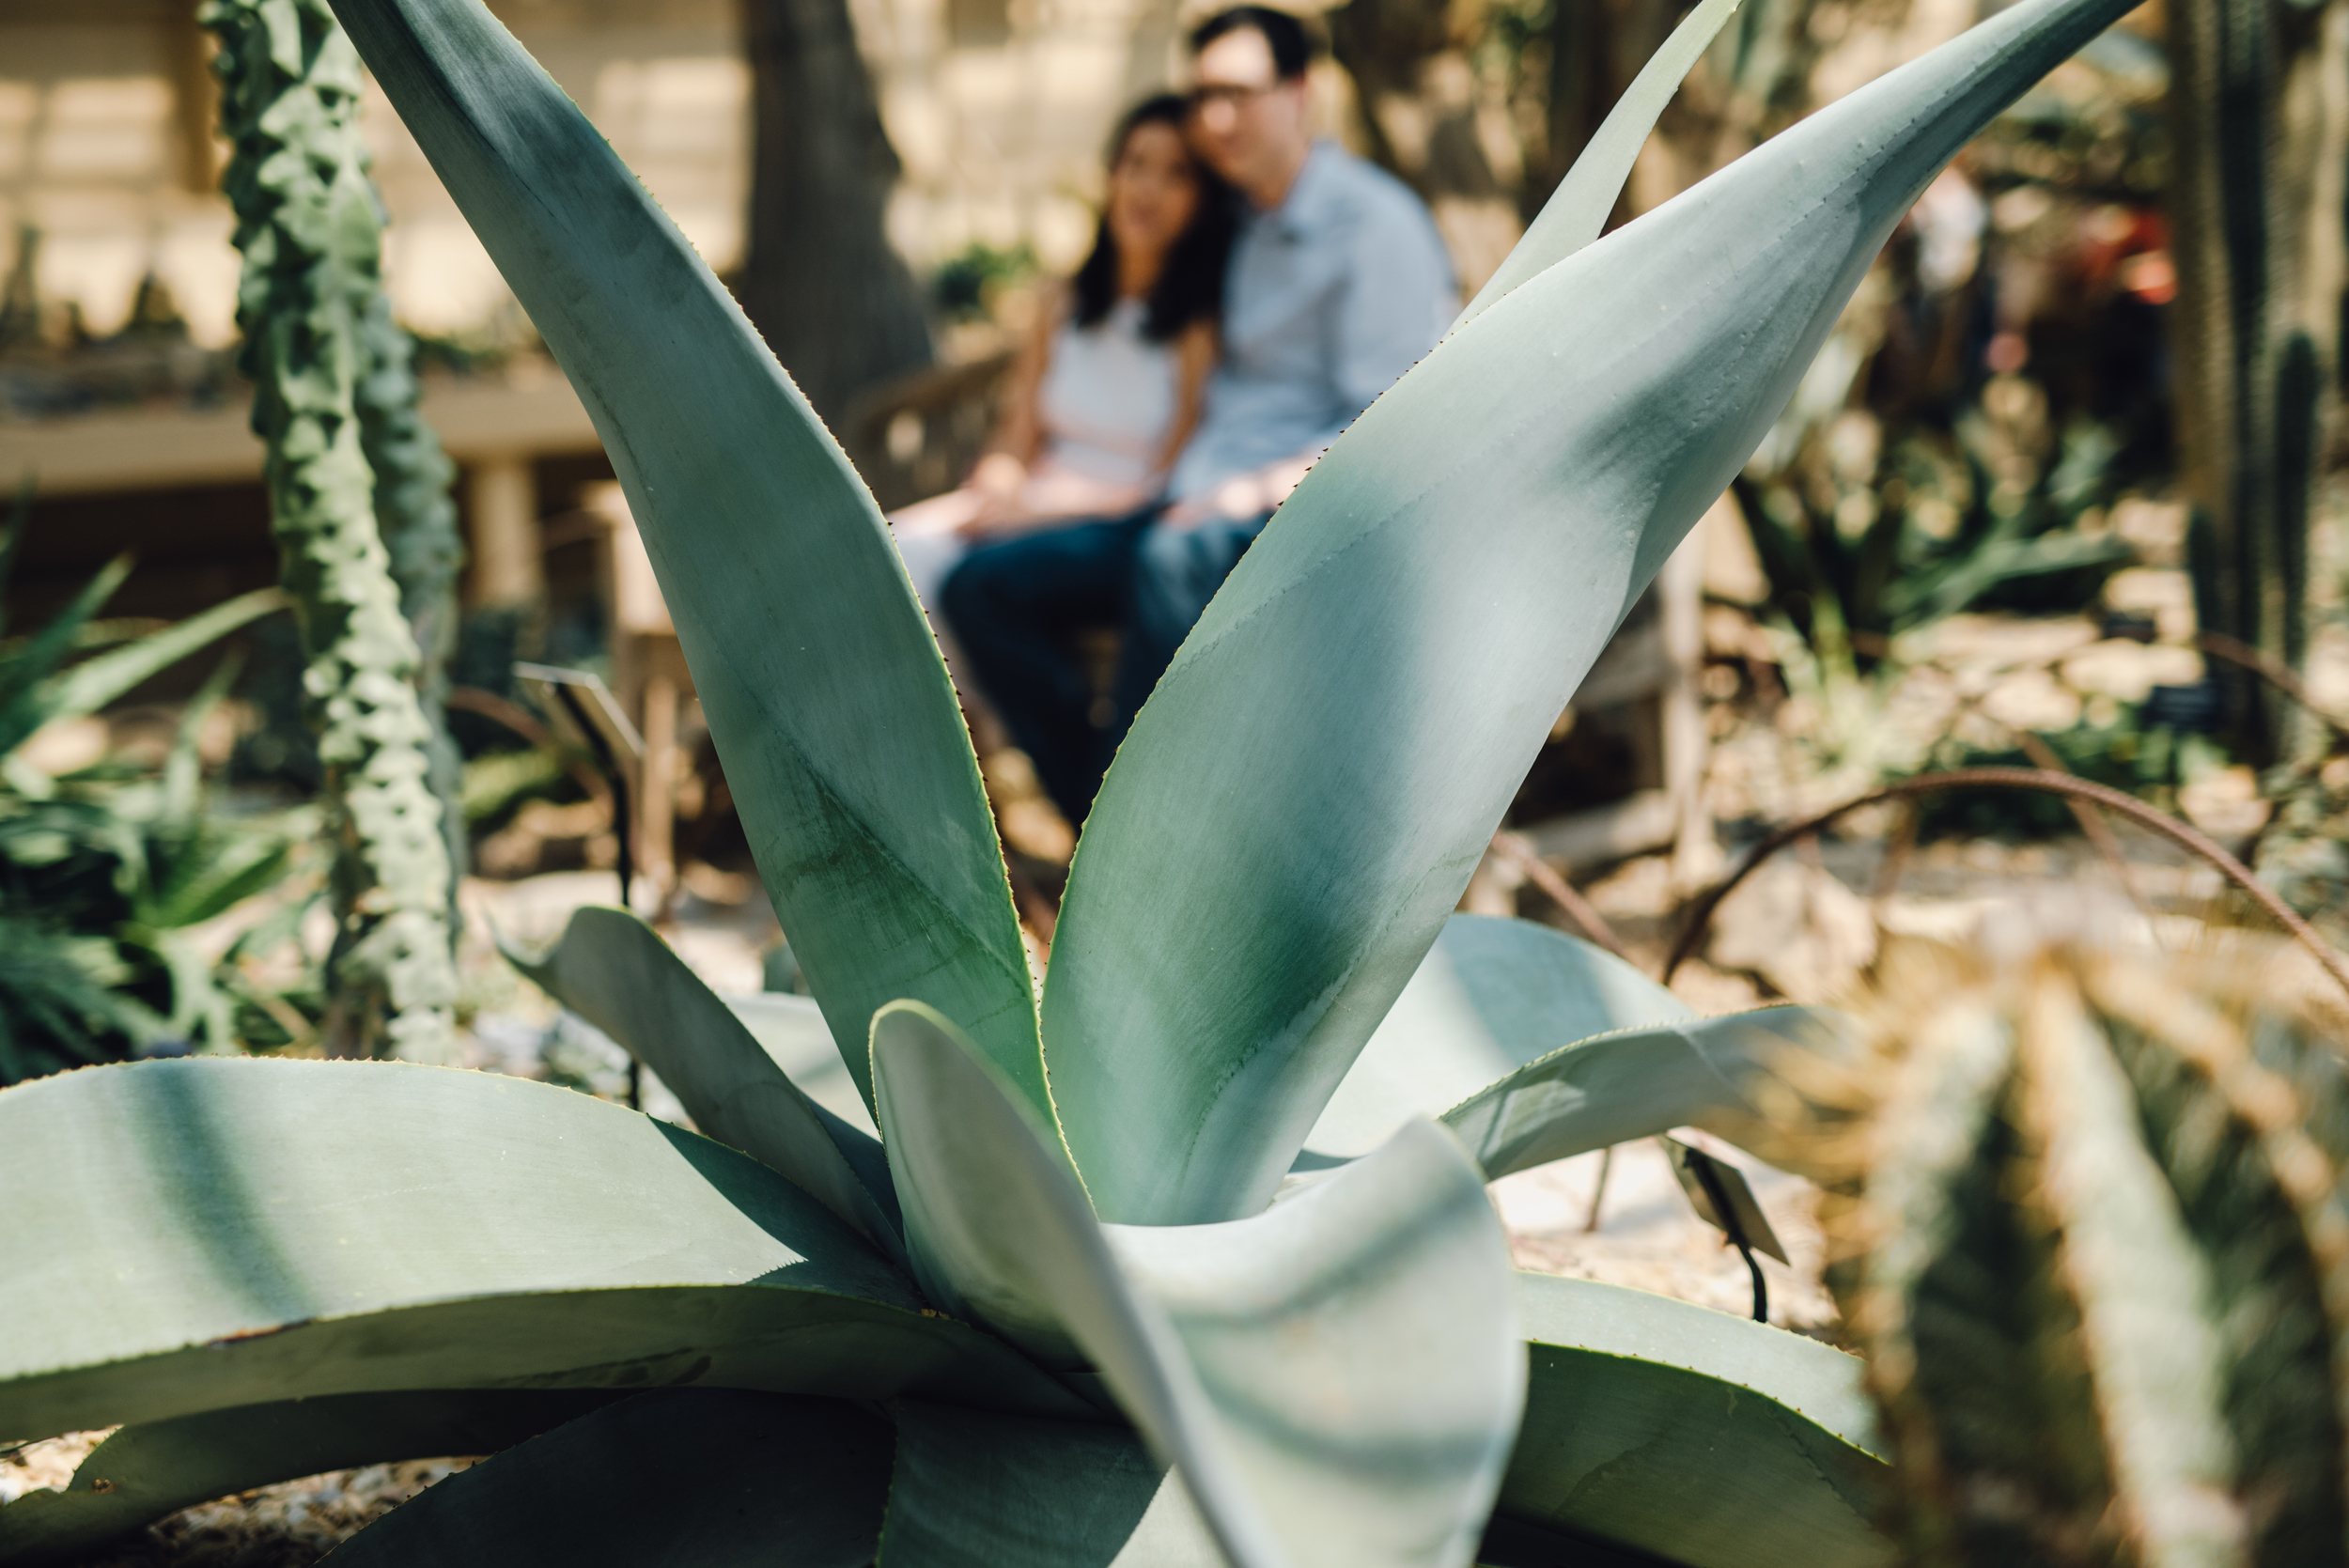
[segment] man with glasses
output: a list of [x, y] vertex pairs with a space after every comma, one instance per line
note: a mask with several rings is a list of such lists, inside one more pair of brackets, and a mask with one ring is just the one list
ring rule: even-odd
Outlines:
[[[1199, 427], [1174, 467], [1166, 505], [1138, 516], [1030, 536], [974, 551], [946, 584], [942, 606], [969, 661], [1064, 814], [1080, 822], [1119, 738], [1216, 590], [1306, 470], [1346, 427], [1437, 342], [1458, 304], [1448, 257], [1424, 207], [1397, 180], [1312, 133], [1307, 75], [1314, 48], [1303, 24], [1289, 13], [1249, 4], [1212, 16], [1190, 35], [1195, 69], [1190, 132], [1196, 152], [1240, 194], [1246, 208], [1226, 276], [1221, 353]], [[1094, 723], [1092, 684], [1066, 639], [1072, 628], [1115, 624], [1125, 632], [1109, 724]]]

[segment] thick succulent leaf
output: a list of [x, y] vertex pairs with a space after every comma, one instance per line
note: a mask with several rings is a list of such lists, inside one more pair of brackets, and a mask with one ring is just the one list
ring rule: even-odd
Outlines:
[[1226, 1425], [1232, 1446], [1284, 1538], [1315, 1543], [1299, 1560], [1369, 1565], [1467, 1562], [1510, 1450], [1525, 1392], [1506, 1236], [1457, 1144], [1427, 1121], [1407, 1124], [1383, 1147], [1260, 1216], [1245, 1220], [1204, 1227], [1106, 1227], [1114, 1252], [1171, 1319]]
[[1091, 811], [1058, 926], [1042, 1010], [1053, 1094], [1072, 1153], [1102, 1218], [1139, 1224], [1218, 1220], [1255, 1212], [1275, 1189], [1335, 1087], [1441, 928], [1551, 723], [1640, 593], [1765, 434], [1886, 237], [1935, 171], [1993, 114], [2132, 4], [2132, 0], [2024, 0], [1968, 34], [1813, 116], [1709, 179], [1523, 283], [1439, 347], [1354, 424], [1293, 494], [1210, 604], [1129, 732]]
[[0, 1562], [30, 1568], [78, 1561], [105, 1542], [191, 1506], [258, 1486], [330, 1470], [402, 1460], [494, 1452], [583, 1415], [616, 1396], [600, 1391], [495, 1389], [347, 1395], [239, 1407], [124, 1428], [103, 1441], [84, 1460], [66, 1490], [37, 1490], [0, 1509]]
[[951, 686], [880, 516], [839, 449], [720, 283], [583, 115], [476, 0], [334, 0], [336, 15], [578, 391], [614, 463], [674, 619], [764, 881], [808, 979], [869, 1101], [866, 1026], [883, 1001], [913, 996], [959, 1017], [1032, 1106], [1048, 1117], [1031, 983], [990, 812]]
[[[132, 691], [149, 677], [230, 632], [268, 613], [288, 607], [287, 596], [277, 588], [264, 588], [239, 596], [119, 647], [78, 662], [35, 695], [43, 721], [93, 713]], [[0, 735], [0, 742], [14, 743]]]
[[937, 1314], [895, 1267], [794, 1184], [716, 1142], [579, 1094], [515, 1079], [393, 1063], [189, 1058], [89, 1069], [0, 1091], [0, 1183], [17, 1203], [0, 1253], [0, 1442], [303, 1396], [469, 1388], [638, 1388], [685, 1382], [877, 1398], [903, 1392], [1056, 1414], [1091, 1408], [987, 1333]]
[[1446, 923], [1435, 944], [1337, 1089], [1307, 1140], [1300, 1166], [1318, 1166], [1368, 1152], [1413, 1117], [1439, 1115], [1503, 1077], [1568, 1045], [1614, 1031], [1693, 1017], [1688, 1005], [1630, 965], [1594, 945], [1529, 921], [1456, 914]]
[[877, 1568], [1224, 1568], [1224, 1560], [1176, 1474], [1152, 1456], [1137, 1434], [1126, 1426], [1040, 1420], [908, 1401], [894, 1407], [898, 1439]]
[[1641, 147], [1687, 74], [1735, 9], [1739, 0], [1702, 0], [1676, 26], [1615, 103], [1528, 229], [1461, 315], [1464, 323], [1530, 278], [1596, 240], [1618, 201]]
[[677, 1389], [640, 1394], [563, 1426], [437, 1483], [348, 1541], [324, 1560], [339, 1568], [511, 1568], [518, 1564], [562, 1564], [566, 1568], [869, 1568], [889, 1485], [893, 1434], [884, 1419], [851, 1402], [717, 1389]]
[[757, 993], [723, 996], [724, 1002], [772, 1060], [813, 1101], [878, 1142], [878, 1130], [858, 1083], [848, 1073], [842, 1049], [836, 1045], [819, 1007], [809, 998], [793, 994]]
[[739, 1018], [647, 925], [624, 909], [589, 908], [574, 913], [559, 944], [536, 961], [510, 951], [506, 957], [552, 996], [630, 1050], [671, 1090], [699, 1130], [758, 1159], [803, 1188], [901, 1265], [907, 1261], [885, 1157], [877, 1141], [819, 1107], [802, 1093]]
[[1519, 1275], [1532, 1372], [1526, 1416], [1501, 1490], [1499, 1515], [1639, 1550], [1689, 1568], [1875, 1568], [1892, 1561], [1891, 1548], [1870, 1526], [1889, 1470], [1871, 1452], [1876, 1439], [1860, 1361], [1806, 1338], [1672, 1299], [1592, 1281]]
[[1441, 1116], [1478, 1159], [1488, 1179], [1688, 1124], [1737, 1141], [1762, 1126], [1752, 1091], [1788, 1053], [1839, 1050], [1834, 1016], [1814, 1008], [1784, 1006], [1626, 1031], [1569, 1046], [1485, 1088]]
[[1177, 1230], [1102, 1229], [1037, 1127], [946, 1022], [914, 1004], [897, 1004], [876, 1017], [873, 1048], [881, 1118], [917, 1268], [933, 1288], [1053, 1365], [1087, 1358], [1160, 1457], [1177, 1464], [1213, 1533], [1235, 1564], [1455, 1564], [1467, 1561], [1522, 1404], [1504, 1239], [1473, 1168], [1451, 1138], [1423, 1122], [1291, 1203], [1248, 1222]]

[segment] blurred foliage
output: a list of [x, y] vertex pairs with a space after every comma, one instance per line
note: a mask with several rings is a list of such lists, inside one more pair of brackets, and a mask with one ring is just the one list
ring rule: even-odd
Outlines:
[[[223, 816], [210, 809], [203, 787], [199, 738], [233, 686], [241, 662], [225, 660], [187, 708], [160, 772], [148, 773], [105, 758], [51, 777], [29, 757], [24, 745], [49, 722], [83, 719], [152, 674], [272, 607], [275, 594], [255, 595], [69, 666], [65, 663], [128, 568], [117, 562], [49, 624], [0, 651], [0, 1083], [123, 1057], [282, 1045], [305, 1032], [319, 1005], [314, 975], [295, 982], [290, 999], [254, 979], [255, 965], [282, 959], [309, 900], [297, 896], [232, 938], [201, 930], [243, 901], [287, 881], [296, 843], [312, 833]], [[2, 575], [26, 509], [0, 544]]]
[[991, 314], [995, 297], [1005, 287], [1025, 282], [1037, 274], [1041, 264], [1031, 245], [1024, 241], [1009, 248], [999, 248], [981, 241], [974, 241], [937, 267], [929, 287], [934, 306], [946, 320], [957, 323], [978, 320]]

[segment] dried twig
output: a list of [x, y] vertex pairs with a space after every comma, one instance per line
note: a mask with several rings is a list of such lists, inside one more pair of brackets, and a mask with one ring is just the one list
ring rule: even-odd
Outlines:
[[1628, 962], [1629, 955], [1602, 915], [1590, 901], [1513, 833], [1497, 832], [1491, 841], [1494, 851], [1517, 866], [1539, 891], [1560, 908], [1589, 940]]
[[2094, 802], [2166, 838], [2216, 867], [2277, 921], [2349, 995], [2349, 964], [2319, 937], [2307, 923], [2232, 855], [2198, 831], [2117, 789], [2061, 773], [2028, 768], [1987, 767], [1949, 770], [1905, 780], [1777, 830], [1757, 845], [1725, 879], [1698, 900], [1661, 973], [1665, 984], [1695, 949], [1718, 907], [1750, 873], [1782, 847], [1818, 832], [1853, 810], [1882, 800], [1906, 799], [1957, 788], [2002, 787], [2034, 790]]
[[[2079, 800], [2067, 798], [2064, 802], [2092, 846], [2108, 865], [2129, 901], [2151, 924], [2155, 912], [2140, 894], [2118, 839], [2096, 807]], [[2041, 770], [2069, 775], [2070, 771], [2051, 746], [2040, 736], [2024, 728], [2015, 731], [2022, 750]]]
[[2334, 715], [2319, 705], [2298, 675], [2282, 662], [2238, 640], [2221, 633], [2203, 631], [2196, 634], [2195, 642], [2199, 650], [2260, 675], [2306, 709], [2309, 713], [2342, 740], [2349, 740], [2349, 722]]

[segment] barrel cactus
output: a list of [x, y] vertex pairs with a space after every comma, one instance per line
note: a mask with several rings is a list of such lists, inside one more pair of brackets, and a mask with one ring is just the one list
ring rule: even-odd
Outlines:
[[1822, 1036], [1800, 1008], [1703, 1020], [1630, 967], [1542, 927], [1452, 915], [1525, 767], [1619, 620], [1755, 446], [1915, 194], [1982, 123], [2126, 8], [2125, 0], [2025, 0], [1603, 240], [1597, 235], [1652, 119], [1731, 0], [1698, 7], [1460, 326], [1338, 441], [1241, 563], [1135, 722], [1084, 828], [1040, 996], [1033, 984], [980, 776], [937, 649], [871, 497], [726, 293], [599, 135], [476, 0], [336, 0], [336, 13], [587, 403], [645, 536], [756, 859], [814, 997], [728, 1003], [621, 911], [583, 912], [552, 951], [519, 955], [553, 993], [623, 1041], [678, 1094], [697, 1133], [551, 1086], [396, 1062], [179, 1061], [91, 1069], [0, 1094], [0, 1172], [19, 1216], [0, 1235], [0, 1441], [123, 1422], [68, 1487], [0, 1508], [0, 1561], [53, 1561], [194, 1498], [364, 1459], [505, 1449], [342, 1546], [340, 1562], [639, 1562], [1437, 1568], [1659, 1560], [1703, 1568], [1884, 1564], [1872, 1421], [1851, 1357], [1763, 1324], [1592, 1282], [1514, 1276], [1486, 1181], [1673, 1126], [1750, 1126], [1781, 1057]]
[[2349, 1322], [2349, 1218], [2342, 1209], [2341, 1159], [2349, 1154], [2349, 1078], [2337, 1030], [2278, 1004], [2257, 961], [2164, 960], [2060, 939], [2004, 954], [1911, 944], [1887, 954], [1856, 1057], [1837, 1069], [1805, 1142], [1836, 1192], [1826, 1212], [1840, 1262], [1829, 1278], [1868, 1370], [1897, 1479], [1892, 1530], [1917, 1564], [2278, 1564], [2341, 1561], [2344, 1549], [2344, 1375], [2334, 1346]]

